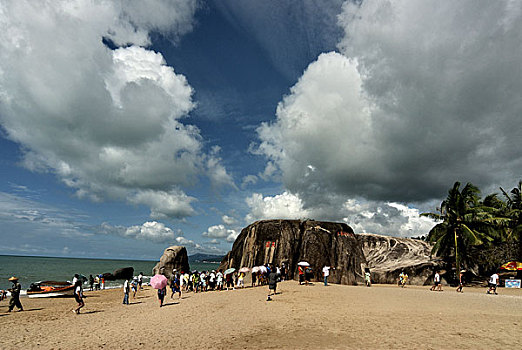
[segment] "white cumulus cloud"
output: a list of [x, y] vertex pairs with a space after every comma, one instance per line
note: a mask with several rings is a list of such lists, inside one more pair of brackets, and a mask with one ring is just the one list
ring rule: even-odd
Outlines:
[[[186, 78], [167, 65], [162, 55], [145, 48], [150, 44], [149, 31], [159, 31], [174, 39], [191, 30], [197, 0], [162, 1], [158, 0], [137, 1], [19, 1], [0, 2], [0, 122], [8, 138], [21, 145], [23, 152], [23, 164], [31, 170], [53, 173], [80, 196], [95, 200], [116, 199], [150, 206], [152, 219], [179, 218], [193, 214], [193, 198], [185, 194], [183, 189], [194, 184], [198, 176], [207, 174], [217, 184], [234, 184], [220, 160], [213, 152], [205, 154], [199, 129], [182, 122], [195, 105], [192, 99], [193, 91]], [[103, 43], [107, 39], [122, 47], [112, 50]]]
[[175, 239], [179, 238], [180, 232], [175, 233], [172, 229], [159, 222], [153, 221], [146, 222], [141, 225], [136, 225], [128, 227], [122, 226], [114, 226], [107, 223], [101, 224], [97, 231], [102, 234], [116, 235], [123, 237], [141, 240], [146, 240], [158, 243], [172, 243]]
[[319, 205], [304, 208], [302, 200], [296, 195], [285, 192], [279, 195], [262, 197], [259, 193], [245, 199], [251, 211], [246, 215], [245, 220], [248, 224], [258, 220], [275, 219], [312, 219], [347, 223], [357, 233], [372, 233], [400, 237], [425, 236], [435, 224], [434, 220], [424, 217], [420, 217], [419, 209], [393, 202], [370, 201], [363, 199], [343, 199], [338, 196], [333, 196]]
[[303, 209], [303, 204], [301, 199], [297, 196], [288, 192], [285, 192], [279, 195], [263, 197], [263, 194], [255, 193], [246, 199], [246, 203], [250, 210], [245, 219], [249, 223], [259, 220], [270, 219], [303, 219], [309, 217], [310, 213], [308, 210]]
[[227, 228], [225, 225], [220, 224], [218, 225], [210, 226], [207, 230], [206, 232], [202, 233], [203, 238], [204, 237], [213, 238], [224, 239], [229, 242], [233, 242], [237, 237], [240, 233], [236, 230]]

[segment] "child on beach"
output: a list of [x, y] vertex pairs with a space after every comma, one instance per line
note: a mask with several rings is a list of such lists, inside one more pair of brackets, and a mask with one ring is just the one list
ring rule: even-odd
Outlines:
[[131, 283], [131, 289], [133, 293], [133, 299], [135, 298], [138, 288], [138, 281], [136, 277], [134, 277]]
[[158, 290], [158, 296], [160, 307], [164, 306], [163, 305], [164, 298], [166, 294], [166, 287], [163, 288], [159, 289]]
[[408, 279], [408, 275], [402, 271], [399, 276], [399, 286], [403, 288], [404, 288], [406, 284]]

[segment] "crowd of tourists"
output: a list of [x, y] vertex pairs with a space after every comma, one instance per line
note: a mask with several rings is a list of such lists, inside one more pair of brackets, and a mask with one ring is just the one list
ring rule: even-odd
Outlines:
[[[288, 270], [284, 264], [277, 266], [269, 264], [255, 269], [242, 269], [238, 271], [231, 269], [224, 271], [222, 269], [201, 271], [181, 271], [173, 270], [169, 283], [172, 299], [177, 294], [179, 300], [185, 292], [201, 293], [212, 291], [234, 290], [238, 288], [245, 288], [244, 282], [247, 271], [251, 274], [251, 286], [255, 287], [268, 285], [269, 291], [267, 300], [271, 300], [271, 295], [276, 294], [276, 287], [278, 282], [288, 279]], [[123, 305], [129, 305], [129, 299], [132, 291], [132, 297], [135, 298], [138, 291], [142, 289], [144, 275], [140, 271], [140, 275], [124, 280], [123, 289], [124, 294]], [[78, 306], [72, 311], [78, 315], [81, 309], [85, 306], [83, 289], [83, 285], [87, 279], [81, 275], [75, 274], [72, 281], [74, 288], [73, 294]], [[23, 312], [20, 296], [21, 286], [16, 276], [8, 279], [14, 285], [8, 290], [10, 293], [9, 312], [16, 308]], [[299, 284], [310, 284], [313, 276], [313, 270], [308, 266], [298, 266]], [[493, 273], [488, 282], [487, 294], [497, 294], [497, 287], [500, 283], [500, 279], [497, 273]], [[103, 274], [95, 277], [91, 275], [88, 280], [91, 291], [104, 288]], [[442, 292], [441, 271], [436, 271], [433, 279], [434, 284], [429, 290]], [[398, 279], [398, 285], [404, 287], [408, 282], [408, 276], [403, 270]], [[329, 266], [324, 266], [322, 271], [324, 280], [324, 285], [327, 286], [330, 269], [336, 269]], [[157, 290], [161, 307], [167, 292], [167, 286]], [[465, 270], [459, 272], [459, 284], [456, 291], [462, 293], [464, 282], [463, 278]], [[369, 269], [366, 269], [364, 278], [367, 286], [371, 287], [371, 279]], [[6, 291], [1, 291], [0, 300], [6, 299]]]
[[[197, 293], [211, 291], [233, 290], [237, 288], [245, 288], [245, 282], [246, 272], [242, 271], [237, 271], [226, 273], [221, 269], [218, 270], [213, 270], [199, 271], [195, 270], [191, 272], [177, 272], [175, 269], [170, 284], [171, 289], [176, 292], [192, 292]], [[287, 276], [285, 271], [278, 266], [274, 266], [266, 265], [262, 272], [256, 272], [252, 273], [252, 279], [251, 286], [254, 287], [269, 284], [268, 277], [273, 270], [276, 273], [279, 281], [284, 280]]]

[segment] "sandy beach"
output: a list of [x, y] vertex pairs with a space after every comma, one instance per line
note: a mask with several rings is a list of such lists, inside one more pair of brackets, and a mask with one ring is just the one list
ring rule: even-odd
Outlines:
[[127, 306], [122, 305], [122, 290], [86, 291], [86, 305], [79, 316], [71, 312], [76, 302], [71, 298], [47, 299], [21, 299], [26, 311], [7, 313], [8, 299], [0, 302], [1, 349], [138, 349], [142, 348], [199, 349], [359, 349], [483, 349], [522, 349], [522, 290], [500, 288], [499, 295], [487, 295], [484, 288], [466, 288], [462, 295], [448, 287], [442, 292], [430, 292], [428, 287], [409, 286], [403, 289], [390, 285], [375, 285], [371, 287], [331, 285], [325, 288], [320, 282], [310, 286], [299, 286], [294, 280], [278, 284], [279, 293], [267, 302], [267, 287], [260, 287], [220, 292], [188, 293], [180, 300], [167, 298], [165, 307], [160, 308], [154, 289], [147, 287]]

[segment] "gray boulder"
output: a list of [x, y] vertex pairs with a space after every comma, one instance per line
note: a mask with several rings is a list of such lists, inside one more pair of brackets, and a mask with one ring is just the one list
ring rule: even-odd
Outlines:
[[152, 275], [158, 274], [162, 274], [170, 280], [173, 275], [173, 270], [175, 269], [179, 272], [185, 272], [190, 270], [188, 259], [187, 251], [185, 247], [181, 246], [169, 246], [164, 252], [159, 261], [155, 266], [152, 271]]
[[423, 285], [430, 284], [436, 269], [441, 269], [441, 261], [436, 259], [432, 259], [431, 254], [432, 246], [428, 243], [420, 240], [408, 238], [401, 238], [371, 234], [358, 234], [357, 238], [360, 243], [367, 262], [367, 267], [370, 268], [372, 279], [374, 283], [397, 283], [398, 276], [402, 270], [408, 274], [410, 283], [416, 285]]

